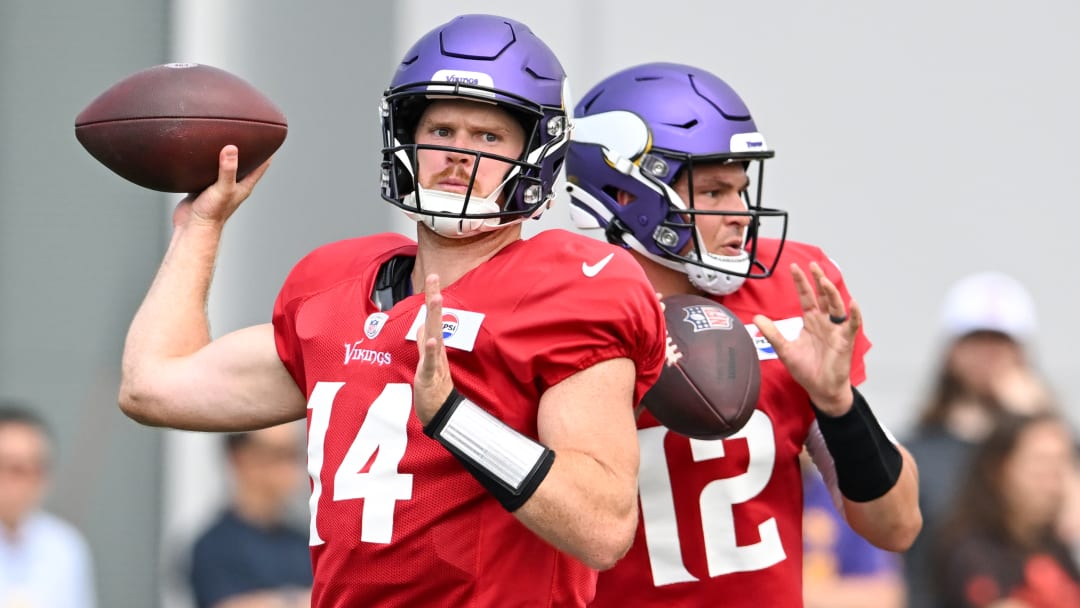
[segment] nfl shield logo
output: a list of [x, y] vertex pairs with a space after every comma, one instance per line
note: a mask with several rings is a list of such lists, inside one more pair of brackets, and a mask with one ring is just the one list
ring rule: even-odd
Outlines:
[[691, 325], [696, 333], [703, 331], [714, 330], [729, 330], [734, 326], [731, 317], [720, 308], [711, 306], [694, 305], [683, 308], [685, 316], [683, 320]]
[[365, 323], [364, 330], [366, 336], [370, 339], [374, 339], [380, 333], [382, 328], [388, 317], [387, 313], [378, 312], [370, 314]]

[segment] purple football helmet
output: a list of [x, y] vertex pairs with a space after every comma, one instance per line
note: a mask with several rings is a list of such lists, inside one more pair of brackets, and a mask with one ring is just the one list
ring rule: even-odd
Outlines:
[[[720, 296], [735, 291], [746, 278], [767, 278], [774, 270], [786, 236], [787, 212], [760, 206], [764, 161], [773, 156], [743, 101], [731, 87], [710, 72], [690, 66], [670, 63], [652, 63], [629, 68], [608, 77], [587, 93], [575, 109], [575, 131], [567, 159], [567, 180], [575, 223], [582, 228], [604, 228], [608, 241], [630, 247], [665, 266], [687, 273], [695, 287]], [[693, 185], [695, 165], [714, 162], [741, 163], [748, 171], [755, 166], [756, 176], [751, 173], [754, 195], [743, 191], [744, 211], [696, 210], [691, 189], [690, 200], [683, 200], [671, 187], [684, 173]], [[719, 256], [705, 250], [694, 218], [703, 214], [748, 216], [750, 220], [740, 256]], [[761, 219], [772, 216], [780, 240], [770, 260], [758, 259], [758, 237]], [[628, 192], [634, 200], [622, 206], [616, 199], [617, 191]]]
[[[380, 103], [384, 142], [381, 165], [383, 198], [444, 236], [461, 237], [510, 225], [539, 216], [553, 198], [553, 186], [565, 156], [570, 132], [569, 103], [565, 73], [554, 53], [523, 23], [492, 15], [463, 15], [441, 25], [422, 37], [405, 55]], [[415, 128], [426, 106], [434, 100], [447, 98], [496, 103], [524, 127], [526, 145], [520, 158], [511, 159], [464, 149], [415, 144]], [[475, 156], [468, 191], [463, 195], [426, 190], [418, 183], [417, 148], [448, 150]], [[473, 195], [475, 172], [481, 157], [497, 158], [512, 165], [501, 187], [486, 198]]]

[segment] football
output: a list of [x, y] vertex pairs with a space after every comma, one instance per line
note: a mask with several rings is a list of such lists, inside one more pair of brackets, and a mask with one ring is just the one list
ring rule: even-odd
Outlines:
[[115, 173], [136, 184], [156, 191], [184, 193], [199, 192], [217, 180], [219, 153], [223, 146], [234, 143], [239, 149], [238, 179], [256, 169], [281, 146], [287, 136], [287, 121], [281, 110], [250, 83], [224, 70], [207, 65], [188, 63], [170, 63], [149, 68], [132, 74], [104, 91], [78, 114], [75, 121], [75, 137], [93, 157]]
[[659, 380], [643, 397], [642, 405], [664, 426], [685, 436], [701, 439], [720, 439], [734, 434], [746, 424], [755, 409], [760, 389], [760, 367], [756, 348], [752, 338], [741, 321], [726, 308], [710, 299], [697, 295], [681, 294], [663, 298], [667, 335], [667, 358]]

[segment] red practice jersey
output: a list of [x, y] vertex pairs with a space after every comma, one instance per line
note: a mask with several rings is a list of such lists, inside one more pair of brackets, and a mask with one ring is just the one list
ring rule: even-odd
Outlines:
[[[387, 310], [380, 310], [372, 296], [380, 268], [395, 256], [416, 256], [416, 243], [400, 235], [387, 234], [338, 242], [316, 249], [292, 270], [275, 304], [274, 323], [279, 356], [308, 399], [308, 467], [312, 482], [310, 537], [314, 572], [313, 605], [320, 608], [367, 606], [584, 606], [594, 594], [596, 572], [544, 542], [510, 515], [442, 445], [424, 435], [412, 407], [412, 384], [418, 360], [416, 332], [425, 311], [423, 293], [406, 297]], [[536, 439], [539, 397], [550, 387], [581, 370], [611, 358], [631, 357], [638, 369], [635, 404], [658, 376], [664, 353], [663, 318], [654, 293], [637, 263], [621, 249], [559, 229], [509, 245], [489, 260], [443, 289], [443, 334], [453, 378], [459, 392], [523, 434]], [[589, 407], [588, 403], [567, 403], [564, 407]]]
[[[751, 320], [756, 313], [771, 318], [788, 339], [795, 339], [802, 326], [802, 314], [789, 265], [794, 262], [809, 274], [809, 262], [816, 261], [839, 289], [846, 303], [850, 298], [837, 268], [818, 248], [787, 241], [777, 270], [769, 279], [749, 280], [734, 294], [715, 298], [743, 321], [754, 338], [761, 366], [761, 389], [757, 408], [742, 431], [724, 440], [692, 440], [665, 429], [646, 411], [639, 417], [641, 518], [632, 550], [611, 570], [600, 573], [594, 607], [640, 606], [753, 608], [802, 606], [802, 523], [803, 503], [799, 456], [814, 417], [806, 391], [795, 382]], [[852, 381], [857, 385], [866, 378], [863, 358], [870, 345], [860, 331], [852, 364]], [[767, 259], [775, 252], [776, 242], [762, 240], [759, 246]]]

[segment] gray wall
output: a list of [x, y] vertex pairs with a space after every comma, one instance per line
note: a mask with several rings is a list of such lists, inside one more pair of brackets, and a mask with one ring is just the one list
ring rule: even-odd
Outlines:
[[0, 394], [21, 398], [40, 407], [56, 430], [61, 445], [51, 506], [86, 531], [96, 559], [102, 606], [153, 606], [158, 580], [152, 567], [158, 540], [160, 433], [132, 425], [115, 406], [119, 355], [126, 325], [158, 258], [162, 237], [156, 200], [106, 173], [77, 143], [73, 135], [74, 116], [108, 83], [145, 65], [161, 62], [165, 54], [164, 1], [106, 0], [99, 2], [57, 4], [32, 0], [0, 1]]
[[101, 606], [142, 608], [163, 604], [162, 591], [175, 578], [173, 559], [191, 530], [172, 531], [168, 521], [198, 522], [217, 506], [209, 501], [222, 486], [218, 470], [202, 467], [218, 454], [206, 437], [195, 437], [195, 450], [184, 450], [184, 434], [141, 427], [124, 417], [116, 406], [119, 359], [126, 328], [154, 273], [167, 240], [167, 216], [178, 197], [145, 191], [116, 177], [87, 154], [73, 137], [74, 116], [106, 87], [136, 70], [169, 61], [198, 60], [231, 70], [252, 82], [282, 107], [290, 121], [290, 135], [251, 203], [236, 215], [224, 242], [211, 311], [215, 333], [269, 319], [273, 298], [288, 268], [306, 251], [325, 241], [385, 229], [389, 221], [377, 195], [376, 102], [393, 66], [389, 50], [391, 6], [349, 2], [300, 3], [280, 1], [183, 2], [112, 0], [84, 3], [0, 0], [0, 395], [25, 399], [40, 406], [58, 432], [62, 454], [49, 506], [85, 530], [96, 558]]
[[163, 3], [120, 0], [59, 8], [41, 2], [5, 0], [0, 18], [0, 88], [3, 92], [0, 107], [0, 289], [3, 294], [0, 325], [0, 391], [39, 405], [57, 429], [61, 450], [52, 505], [86, 531], [96, 557], [102, 606], [153, 606], [157, 581], [154, 571], [142, 565], [153, 563], [157, 544], [159, 456], [160, 433], [132, 426], [114, 406], [118, 363], [125, 328], [141, 290], [153, 271], [161, 242], [157, 209], [145, 194], [107, 177], [73, 139], [73, 117], [108, 81], [165, 57]]

